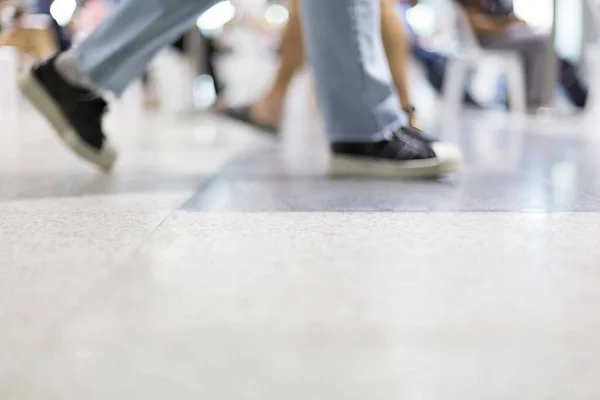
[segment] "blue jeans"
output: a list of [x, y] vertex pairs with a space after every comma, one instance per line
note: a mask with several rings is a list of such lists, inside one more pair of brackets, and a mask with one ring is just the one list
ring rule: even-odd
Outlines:
[[[379, 140], [405, 123], [393, 84], [381, 38], [380, 27], [380, 2], [371, 0], [302, 0], [302, 9], [307, 56], [315, 78], [317, 93], [329, 139], [334, 142], [365, 142]], [[80, 71], [99, 87], [120, 95], [131, 82], [142, 74], [150, 60], [159, 50], [173, 42], [194, 24], [198, 15], [216, 3], [216, 0], [124, 0], [113, 12], [75, 51]]]

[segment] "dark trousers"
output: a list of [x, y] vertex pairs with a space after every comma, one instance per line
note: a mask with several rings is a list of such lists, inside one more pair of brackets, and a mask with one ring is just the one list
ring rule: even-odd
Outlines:
[[566, 95], [572, 103], [574, 105], [579, 108], [584, 108], [587, 102], [588, 94], [588, 89], [583, 84], [579, 78], [577, 72], [577, 67], [568, 61], [561, 58], [560, 62], [559, 77], [560, 83], [564, 90]]

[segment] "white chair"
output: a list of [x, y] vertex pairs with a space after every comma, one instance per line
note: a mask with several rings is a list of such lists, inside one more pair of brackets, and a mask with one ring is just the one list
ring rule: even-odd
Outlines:
[[463, 94], [466, 81], [470, 70], [475, 69], [484, 59], [493, 57], [507, 75], [508, 87], [511, 108], [513, 112], [523, 113], [527, 111], [526, 100], [526, 84], [522, 59], [516, 51], [508, 50], [493, 50], [482, 48], [478, 39], [472, 29], [465, 10], [453, 0], [447, 0], [445, 5], [445, 9], [441, 11], [445, 17], [453, 21], [453, 25], [455, 36], [449, 45], [449, 60], [444, 81], [443, 96], [446, 106], [455, 107], [462, 105]]
[[17, 79], [19, 60], [17, 50], [11, 47], [0, 47], [0, 114], [13, 113], [17, 108], [18, 100], [19, 96], [17, 84]]

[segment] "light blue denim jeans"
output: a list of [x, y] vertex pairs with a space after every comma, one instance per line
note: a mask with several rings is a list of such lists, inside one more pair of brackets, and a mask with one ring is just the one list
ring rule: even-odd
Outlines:
[[[375, 0], [301, 0], [307, 57], [314, 76], [318, 98], [330, 142], [366, 142], [382, 139], [405, 123], [393, 84], [381, 38], [380, 17], [380, 2]], [[215, 4], [218, 0], [124, 0], [104, 23], [75, 49], [80, 71], [100, 88], [121, 94], [130, 83], [141, 75], [154, 55], [174, 41], [191, 27], [202, 12]]]

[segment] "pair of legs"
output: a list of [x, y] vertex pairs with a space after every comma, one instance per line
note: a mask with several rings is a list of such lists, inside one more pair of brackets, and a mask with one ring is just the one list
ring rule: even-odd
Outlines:
[[[305, 62], [305, 52], [302, 34], [300, 0], [291, 0], [289, 20], [282, 38], [280, 64], [272, 85], [251, 107], [249, 118], [259, 125], [275, 128], [279, 126], [282, 119], [284, 99], [292, 79]], [[410, 97], [406, 64], [409, 56], [410, 46], [407, 35], [395, 13], [394, 0], [381, 0], [381, 34], [395, 88], [398, 93], [401, 107], [408, 112], [409, 122], [413, 126], [418, 125]]]
[[[318, 98], [333, 153], [331, 170], [334, 174], [432, 177], [459, 170], [462, 161], [457, 147], [425, 138], [417, 131], [403, 129], [404, 117], [396, 93], [381, 38], [380, 2], [369, 0], [303, 0], [301, 6], [305, 48], [316, 85]], [[38, 65], [22, 77], [20, 85], [25, 95], [48, 120], [65, 143], [79, 155], [105, 169], [111, 169], [117, 155], [102, 132], [102, 119], [106, 104], [98, 95], [101, 89], [120, 95], [132, 81], [141, 75], [154, 55], [174, 41], [194, 24], [198, 15], [214, 4], [217, 0], [124, 0], [104, 22], [76, 48]]]

